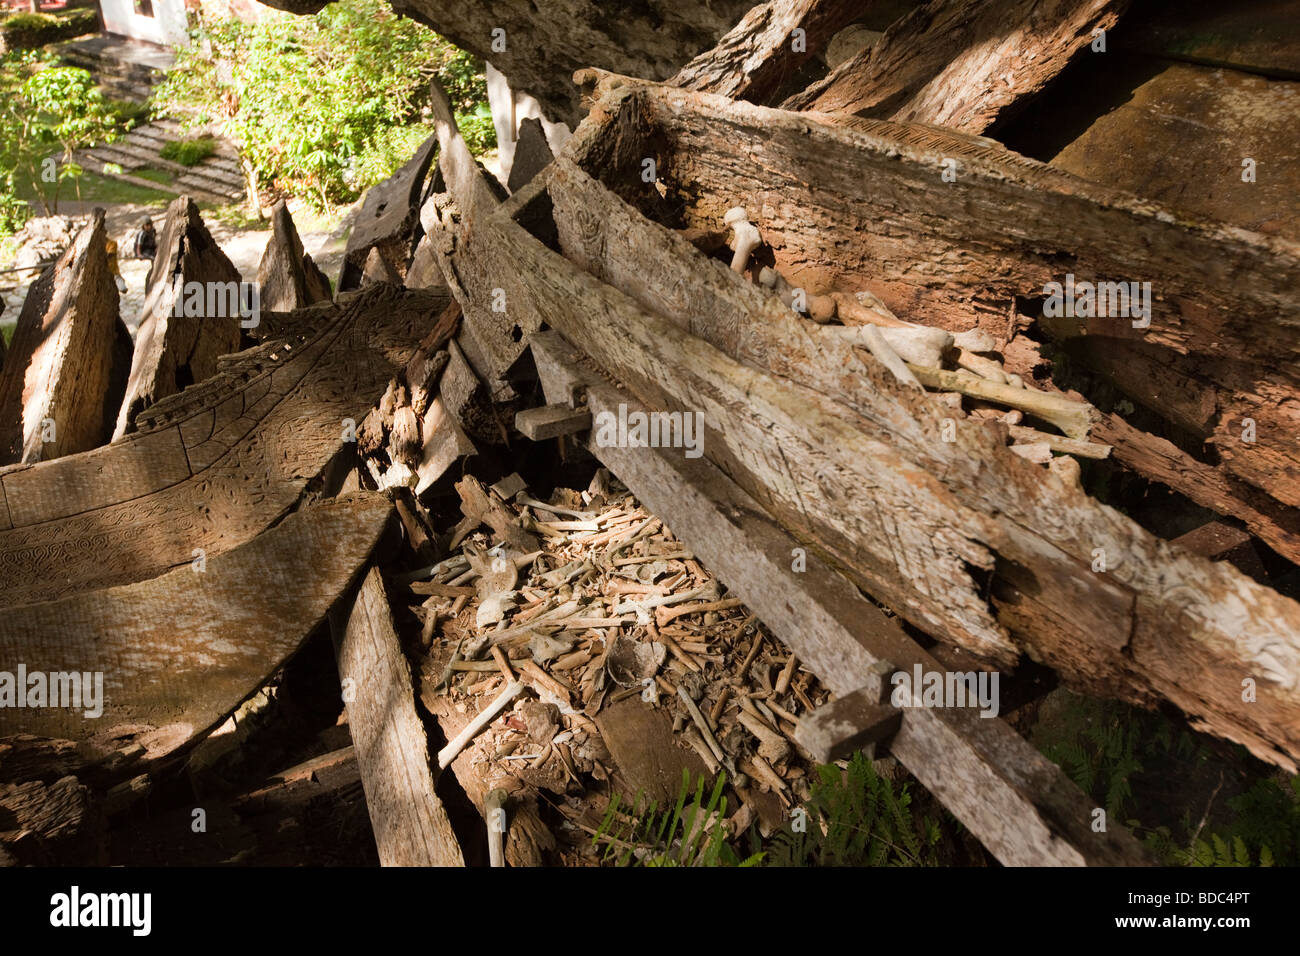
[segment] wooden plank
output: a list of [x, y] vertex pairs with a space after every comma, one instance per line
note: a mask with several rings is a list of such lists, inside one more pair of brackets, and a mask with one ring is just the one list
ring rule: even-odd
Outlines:
[[[706, 341], [682, 329], [683, 313], [670, 320], [578, 269], [499, 214], [474, 206], [475, 228], [459, 238], [458, 254], [505, 286], [512, 310], [544, 317], [653, 409], [702, 418], [702, 450], [792, 533], [841, 567], [860, 586], [918, 627], [1006, 667], [1025, 652], [1057, 669], [1075, 686], [1150, 706], [1163, 696], [1215, 732], [1286, 768], [1300, 750], [1300, 606], [1234, 571], [1170, 548], [1128, 519], [1092, 501], [1078, 486], [1025, 462], [1003, 447], [1005, 439], [976, 421], [957, 429], [957, 443], [941, 438], [945, 410], [923, 394], [901, 388], [880, 368], [816, 340], [789, 310], [751, 311], [747, 292], [718, 293], [716, 283], [744, 284], [720, 266], [676, 261], [671, 244], [641, 246], [644, 263], [663, 262], [682, 310], [694, 310], [720, 329]], [[588, 214], [594, 245], [628, 243], [636, 221], [617, 217], [607, 240], [598, 215]], [[1210, 681], [1211, 672], [1256, 676], [1262, 696], [1250, 705], [1240, 699], [1238, 682]], [[444, 161], [455, 156], [454, 128], [440, 121]], [[465, 287], [482, 302], [492, 293], [488, 287]], [[1093, 571], [1098, 547], [1106, 559], [1104, 572]], [[991, 579], [1011, 586], [990, 596]]]
[[1076, 53], [1092, 44], [1095, 30], [1110, 30], [1129, 4], [1125, 0], [930, 0], [891, 26], [879, 41], [832, 71], [830, 75], [781, 104], [785, 109], [858, 114], [865, 117], [936, 124], [973, 134], [982, 133], [1025, 98], [1039, 90], [1055, 77]]
[[771, 0], [754, 7], [708, 51], [701, 54], [684, 66], [667, 82], [686, 89], [717, 94], [758, 103], [766, 103], [779, 92], [782, 84], [808, 60], [817, 54], [836, 32], [864, 15], [867, 4], [857, 0]]
[[515, 418], [515, 428], [532, 441], [540, 441], [587, 430], [591, 425], [591, 416], [585, 409], [574, 409], [564, 405], [550, 405], [518, 411]]
[[271, 233], [259, 264], [257, 276], [260, 307], [268, 311], [287, 312], [332, 298], [329, 280], [305, 251], [291, 216], [284, 201], [280, 200], [273, 207], [271, 217]]
[[420, 198], [436, 148], [436, 138], [430, 135], [408, 161], [388, 178], [367, 190], [348, 240], [338, 284], [339, 292], [358, 289], [370, 253], [377, 250], [382, 261], [400, 282], [405, 276], [418, 235]]
[[132, 349], [130, 335], [118, 314], [118, 295], [108, 263], [103, 210], [97, 209], [66, 251], [31, 284], [16, 325], [8, 360], [0, 374], [0, 464], [32, 463], [97, 448], [111, 437], [116, 413], [124, 394]]
[[[1294, 159], [1300, 152], [1300, 136], [1293, 119], [1300, 83], [1266, 79], [1241, 72], [1175, 62], [1142, 80], [1121, 103], [1103, 113], [1081, 134], [1051, 158], [1051, 165], [1083, 177], [1142, 195], [1201, 219], [1215, 219], [1267, 234], [1293, 238], [1300, 234], [1300, 166]], [[1245, 182], [1242, 162], [1253, 160], [1254, 174]]]
[[392, 505], [382, 496], [366, 495], [305, 509], [239, 548], [208, 559], [204, 570], [186, 566], [150, 580], [15, 609], [0, 614], [0, 659], [10, 669], [22, 664], [31, 673], [101, 675], [102, 693], [95, 707], [52, 706], [0, 708], [0, 735], [30, 733], [82, 741], [117, 725], [147, 748], [146, 761], [156, 760], [195, 740], [223, 721], [243, 700], [256, 691], [325, 617], [329, 609], [358, 574], [387, 524]]
[[447, 813], [435, 792], [425, 729], [415, 710], [411, 672], [393, 626], [391, 613], [378, 570], [372, 568], [364, 579], [354, 602], [339, 609], [330, 617], [340, 675], [345, 691], [347, 721], [351, 731], [381, 864], [385, 866], [464, 866], [464, 861]]
[[[125, 393], [113, 434], [114, 440], [134, 430], [136, 416], [146, 408], [196, 382], [201, 382], [216, 373], [218, 357], [239, 350], [242, 337], [240, 315], [231, 313], [228, 295], [215, 296], [210, 289], [240, 287], [241, 275], [213, 239], [203, 223], [196, 204], [187, 196], [181, 196], [170, 205], [159, 237], [158, 250], [146, 282], [146, 297]], [[201, 290], [202, 307], [196, 316], [190, 308], [192, 286]], [[175, 307], [184, 292], [184, 309]], [[219, 298], [223, 307], [213, 309]]]
[[[907, 669], [918, 663], [929, 671], [943, 668], [843, 577], [809, 551], [802, 572], [791, 558], [800, 544], [765, 513], [762, 507], [705, 458], [691, 459], [667, 450], [603, 446], [593, 438], [586, 444], [678, 538], [784, 641], [835, 695], [849, 695], [858, 690], [880, 660]], [[1137, 864], [1146, 861], [1141, 847], [1122, 827], [1103, 834], [1090, 831], [1092, 801], [1074, 787], [1062, 772], [1003, 722], [956, 710], [914, 708], [905, 710], [900, 731], [891, 742], [891, 752], [1003, 862], [1009, 865]], [[614, 388], [585, 368], [579, 353], [554, 332], [533, 336], [532, 349], [547, 356], [538, 367], [560, 371], [564, 384], [547, 383], [548, 390], [583, 388], [594, 416], [616, 410], [620, 404], [643, 411], [633, 397]], [[941, 739], [947, 747], [936, 754], [931, 739]]]
[[231, 359], [217, 376], [158, 404], [139, 419], [140, 432], [96, 451], [0, 472], [0, 484], [14, 527], [0, 531], [0, 607], [49, 600], [85, 589], [139, 581], [193, 561], [198, 548], [209, 558], [244, 542], [276, 521], [297, 502], [306, 486], [349, 441], [348, 419], [358, 426], [395, 372], [406, 366], [423, 331], [445, 342], [455, 328], [455, 316], [444, 316], [430, 329], [441, 300], [424, 292], [377, 287], [286, 318], [267, 316], [265, 344]]

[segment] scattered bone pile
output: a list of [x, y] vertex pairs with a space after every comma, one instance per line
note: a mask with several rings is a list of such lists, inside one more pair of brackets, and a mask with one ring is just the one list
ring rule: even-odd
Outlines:
[[[480, 807], [498, 787], [522, 805], [538, 794], [569, 822], [559, 827], [580, 855], [591, 850], [590, 835], [613, 791], [674, 799], [683, 767], [695, 775], [724, 769], [740, 805], [729, 821], [734, 836], [756, 822], [768, 834], [806, 797], [810, 762], [792, 740], [800, 716], [828, 699], [828, 693], [682, 545], [602, 468], [586, 492], [558, 490], [545, 502], [532, 498], [516, 474], [487, 489], [471, 476], [458, 483], [464, 517], [451, 536], [451, 556], [395, 580], [394, 602], [405, 585], [423, 625], [417, 662], [422, 699], [451, 742], [437, 755]], [[658, 764], [658, 778], [645, 767]]]
[[[1085, 402], [1031, 388], [1020, 375], [1007, 372], [997, 355], [994, 337], [979, 328], [957, 333], [901, 320], [872, 292], [814, 294], [795, 288], [777, 271], [764, 265], [753, 270], [757, 283], [777, 295], [784, 305], [824, 328], [822, 334], [868, 351], [901, 382], [916, 389], [933, 388], [957, 415], [1006, 422], [1014, 452], [1041, 465], [1053, 461], [1054, 453], [1090, 459], [1105, 459], [1111, 452], [1110, 446], [1088, 441], [1092, 407]], [[761, 234], [743, 207], [732, 207], [723, 219], [732, 232], [732, 270], [744, 274], [754, 251], [761, 245]], [[1057, 430], [1059, 434], [1023, 424], [1026, 416]]]

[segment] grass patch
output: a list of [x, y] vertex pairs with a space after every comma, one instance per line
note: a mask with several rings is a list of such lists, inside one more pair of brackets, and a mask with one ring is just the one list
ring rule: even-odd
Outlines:
[[163, 147], [160, 153], [163, 159], [188, 167], [193, 167], [213, 155], [216, 151], [216, 140], [211, 137], [198, 137], [192, 139], [168, 141]]
[[220, 204], [213, 202], [199, 202], [199, 208], [206, 221], [215, 221], [239, 230], [269, 230], [269, 222], [261, 217], [257, 212], [250, 211], [244, 202]]
[[[64, 183], [57, 196], [61, 202], [77, 201], [98, 203], [103, 205], [134, 204], [154, 205], [168, 203], [175, 198], [174, 194], [102, 176], [84, 171], [76, 180], [80, 195], [72, 182]], [[139, 169], [132, 172], [132, 176], [163, 184], [170, 184], [173, 178], [171, 174], [164, 171], [149, 169]], [[29, 194], [22, 197], [30, 201], [37, 199], [36, 194]], [[45, 195], [48, 200], [52, 195], [53, 190], [47, 186]], [[40, 216], [46, 213], [38, 209], [32, 214]]]
[[0, 334], [3, 338], [6, 351], [11, 344], [16, 328], [16, 320], [15, 322], [0, 324]]

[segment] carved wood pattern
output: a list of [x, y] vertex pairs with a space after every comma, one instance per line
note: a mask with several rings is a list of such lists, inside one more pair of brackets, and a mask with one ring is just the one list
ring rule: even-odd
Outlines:
[[[0, 490], [8, 503], [8, 529], [0, 532], [0, 606], [51, 600], [75, 591], [138, 581], [193, 560], [195, 547], [204, 549], [209, 557], [239, 545], [272, 524], [296, 503], [304, 487], [343, 445], [344, 418], [360, 422], [396, 370], [404, 367], [440, 311], [441, 298], [416, 290], [377, 286], [342, 298], [338, 308], [301, 313], [321, 324], [313, 333], [290, 325], [285, 336], [230, 358], [213, 379], [159, 403], [140, 419], [141, 430], [105, 448], [43, 464], [0, 470]], [[454, 318], [437, 335], [444, 342], [454, 328]]]

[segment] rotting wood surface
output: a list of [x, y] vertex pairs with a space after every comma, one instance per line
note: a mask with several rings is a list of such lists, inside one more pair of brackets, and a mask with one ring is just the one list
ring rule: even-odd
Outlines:
[[[394, 373], [408, 363], [422, 334], [441, 312], [441, 298], [423, 292], [380, 286], [341, 298], [336, 306], [317, 307], [270, 321], [280, 332], [258, 347], [229, 358], [218, 375], [155, 406], [138, 420], [139, 431], [104, 448], [36, 465], [0, 471], [0, 607], [50, 600], [70, 593], [141, 580], [194, 560], [200, 548], [208, 559], [248, 540], [294, 507], [305, 487], [351, 438], [348, 422], [358, 425]], [[438, 336], [450, 337], [457, 319], [451, 314]]]
[[117, 726], [146, 746], [149, 759], [162, 757], [213, 728], [264, 682], [324, 619], [331, 606], [357, 577], [389, 520], [392, 504], [381, 495], [361, 495], [301, 510], [239, 548], [207, 559], [204, 567], [186, 566], [148, 580], [6, 611], [0, 617], [0, 658], [9, 670], [23, 663], [29, 673], [102, 675], [101, 713], [88, 717], [84, 706], [3, 707], [0, 711], [0, 735], [31, 733], [80, 741]]

